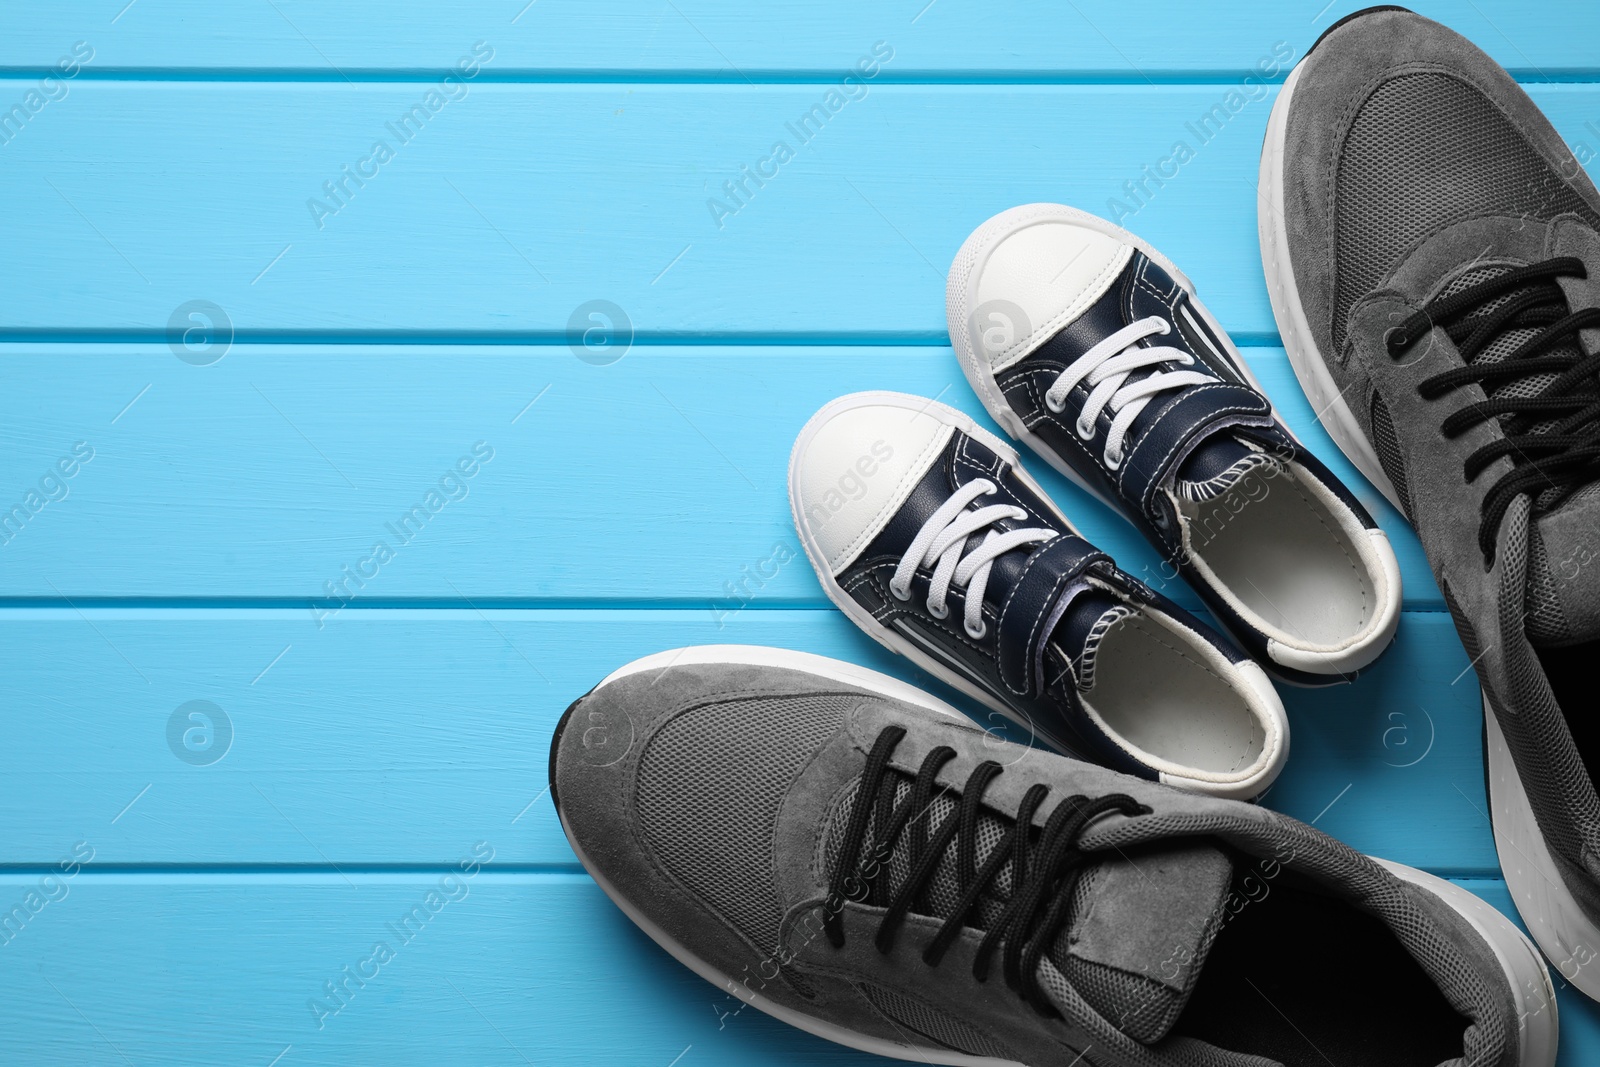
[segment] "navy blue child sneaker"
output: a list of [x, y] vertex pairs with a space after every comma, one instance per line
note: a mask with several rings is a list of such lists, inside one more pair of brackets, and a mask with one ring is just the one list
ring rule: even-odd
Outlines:
[[951, 340], [970, 383], [995, 421], [1067, 476], [1131, 521], [1193, 587], [1226, 629], [1275, 677], [1295, 685], [1324, 685], [1348, 680], [1382, 654], [1394, 635], [1402, 604], [1398, 565], [1386, 536], [1346, 488], [1286, 430], [1229, 338], [1199, 302], [1188, 279], [1148, 244], [1106, 221], [1063, 205], [1031, 204], [1006, 211], [981, 224], [957, 253], [948, 280], [947, 311]]
[[934, 401], [894, 393], [871, 392], [842, 397], [821, 409], [800, 432], [790, 463], [790, 501], [801, 541], [830, 599], [871, 637], [1061, 751], [1151, 780], [1223, 797], [1249, 798], [1269, 787], [1288, 757], [1288, 726], [1282, 705], [1266, 674], [1248, 656], [1189, 614], [1118, 569], [1109, 557], [1084, 540], [1020, 465], [1015, 450], [962, 414]]

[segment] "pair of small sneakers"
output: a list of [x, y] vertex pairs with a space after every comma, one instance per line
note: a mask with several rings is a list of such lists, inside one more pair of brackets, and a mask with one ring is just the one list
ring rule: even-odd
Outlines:
[[1272, 783], [1288, 756], [1288, 721], [1268, 677], [1311, 687], [1348, 680], [1379, 656], [1393, 638], [1402, 602], [1398, 566], [1385, 535], [1349, 491], [1283, 427], [1245, 362], [1173, 264], [1132, 234], [1091, 215], [1061, 205], [1035, 204], [1004, 211], [979, 227], [956, 254], [946, 295], [950, 336], [968, 380], [996, 423], [1134, 524], [1199, 594], [1233, 642], [1121, 569], [1083, 537], [1022, 467], [1014, 449], [958, 411], [934, 401], [888, 392], [850, 394], [823, 407], [801, 431], [790, 462], [790, 501], [801, 540], [828, 596], [871, 637], [1060, 750], [1140, 777], [1229, 798], [1255, 797]]

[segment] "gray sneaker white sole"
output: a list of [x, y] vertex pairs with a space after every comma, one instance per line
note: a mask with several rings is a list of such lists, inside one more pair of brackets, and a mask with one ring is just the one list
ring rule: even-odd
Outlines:
[[1600, 927], [1590, 920], [1567, 888], [1544, 839], [1492, 707], [1484, 699], [1486, 764], [1491, 821], [1498, 855], [1509, 892], [1531, 934], [1561, 977], [1592, 999], [1600, 1000]]
[[1375, 858], [1376, 862], [1402, 880], [1426, 889], [1442, 899], [1464, 918], [1489, 945], [1510, 983], [1518, 1021], [1519, 1067], [1552, 1067], [1556, 1060], [1559, 1029], [1555, 992], [1544, 963], [1533, 943], [1503, 914], [1466, 889], [1431, 874], [1391, 861]]

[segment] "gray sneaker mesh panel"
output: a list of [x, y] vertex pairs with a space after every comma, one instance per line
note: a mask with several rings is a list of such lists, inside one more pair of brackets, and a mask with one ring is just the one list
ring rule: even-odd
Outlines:
[[[1067, 955], [1051, 954], [1062, 975], [1083, 999], [1103, 1015], [1111, 1024], [1138, 1041], [1151, 1042], [1171, 1028], [1187, 1002], [1186, 998], [1174, 997], [1166, 987], [1149, 978]], [[1045, 984], [1060, 981], [1044, 969]], [[1111, 1005], [1133, 1005], [1132, 1010], [1114, 1010]], [[1051, 990], [1059, 997], [1060, 990]]]
[[1407, 517], [1412, 514], [1404, 458], [1394, 427], [1391, 413], [1379, 393], [1374, 392], [1372, 397], [1370, 419], [1372, 430], [1373, 443], [1383, 470], [1393, 486]]
[[997, 1039], [977, 1028], [910, 997], [877, 985], [862, 983], [857, 987], [877, 1011], [900, 1030], [908, 1040], [915, 1036], [923, 1038], [941, 1047], [975, 1056], [1015, 1061], [1017, 1056]]
[[1595, 482], [1583, 487], [1575, 492], [1569, 499], [1569, 503], [1579, 506], [1583, 506], [1600, 495], [1600, 482]]
[[[956, 870], [956, 851], [953, 845], [940, 861], [926, 891], [926, 913], [941, 918], [948, 917], [959, 903], [962, 893]], [[1012, 863], [1008, 860], [1001, 868], [987, 893], [979, 901], [974, 919], [979, 925], [995, 920], [1010, 897]], [[827, 870], [831, 872], [838, 863], [843, 834], [856, 800], [853, 788], [841, 800], [835, 812], [830, 816], [824, 842]], [[980, 869], [1008, 829], [1009, 822], [985, 811], [979, 814], [975, 866]], [[936, 793], [921, 820], [930, 838], [957, 807], [960, 798], [947, 793]], [[895, 847], [887, 864], [888, 892], [896, 892], [910, 873], [909, 850], [904, 847]], [[876, 842], [873, 825], [869, 822], [857, 867], [872, 855]], [[897, 775], [894, 804], [901, 804], [912, 789], [912, 778]], [[888, 899], [872, 899], [871, 903], [886, 907]]]
[[641, 756], [637, 782], [637, 811], [647, 842], [661, 864], [764, 951], [777, 947], [782, 910], [772, 870], [771, 841], [782, 798], [806, 761], [840, 727], [844, 714], [860, 700], [843, 694], [787, 698], [738, 700], [689, 709], [670, 721], [651, 740]]
[[1557, 645], [1570, 641], [1572, 637], [1570, 626], [1557, 595], [1544, 542], [1536, 526], [1530, 526], [1529, 535], [1530, 539], [1526, 601], [1526, 631], [1529, 638], [1538, 644]]
[[[1537, 336], [1540, 330], [1534, 327], [1502, 330], [1473, 360], [1474, 364], [1490, 364], [1502, 362], [1528, 341]], [[1523, 399], [1537, 396], [1559, 376], [1551, 372], [1512, 380], [1487, 394], [1496, 399]], [[1463, 271], [1440, 291], [1440, 297], [1448, 297], [1514, 269], [1507, 265], [1492, 265]], [[1470, 322], [1492, 314], [1529, 290], [1525, 287], [1499, 296], [1476, 309], [1463, 321]], [[1579, 359], [1582, 355], [1571, 342], [1552, 347], [1547, 354]], [[1559, 418], [1551, 418], [1531, 423], [1520, 432], [1543, 433], [1557, 425]], [[1560, 295], [1559, 287], [1552, 283], [1541, 283], [1541, 288], [1555, 295]], [[1514, 416], [1499, 416], [1503, 426]]]
[[1481, 662], [1483, 650], [1475, 626], [1460, 608], [1447, 581], [1439, 580], [1440, 588], [1448, 610], [1454, 623], [1470, 664], [1476, 666]]
[[1544, 220], [1571, 211], [1600, 226], [1600, 220], [1577, 193], [1568, 188], [1500, 111], [1476, 89], [1443, 73], [1402, 75], [1380, 85], [1362, 105], [1346, 137], [1338, 165], [1335, 212], [1337, 279], [1332, 327], [1335, 347], [1343, 345], [1347, 316], [1354, 303], [1377, 286], [1407, 248], [1426, 235], [1452, 223], [1489, 212]]

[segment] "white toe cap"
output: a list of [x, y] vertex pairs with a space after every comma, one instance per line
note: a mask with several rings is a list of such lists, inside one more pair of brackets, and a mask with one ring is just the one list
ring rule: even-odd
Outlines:
[[1125, 267], [1135, 250], [1116, 226], [1061, 204], [1030, 204], [1003, 212], [984, 223], [967, 239], [952, 265], [947, 303], [952, 339], [995, 372], [1022, 358], [1085, 311], [1107, 291]]
[[941, 404], [903, 394], [874, 392], [847, 395], [823, 407], [802, 429], [791, 456], [789, 480], [790, 499], [796, 525], [814, 563], [834, 577], [849, 566], [886, 525], [943, 450], [965, 418]]

